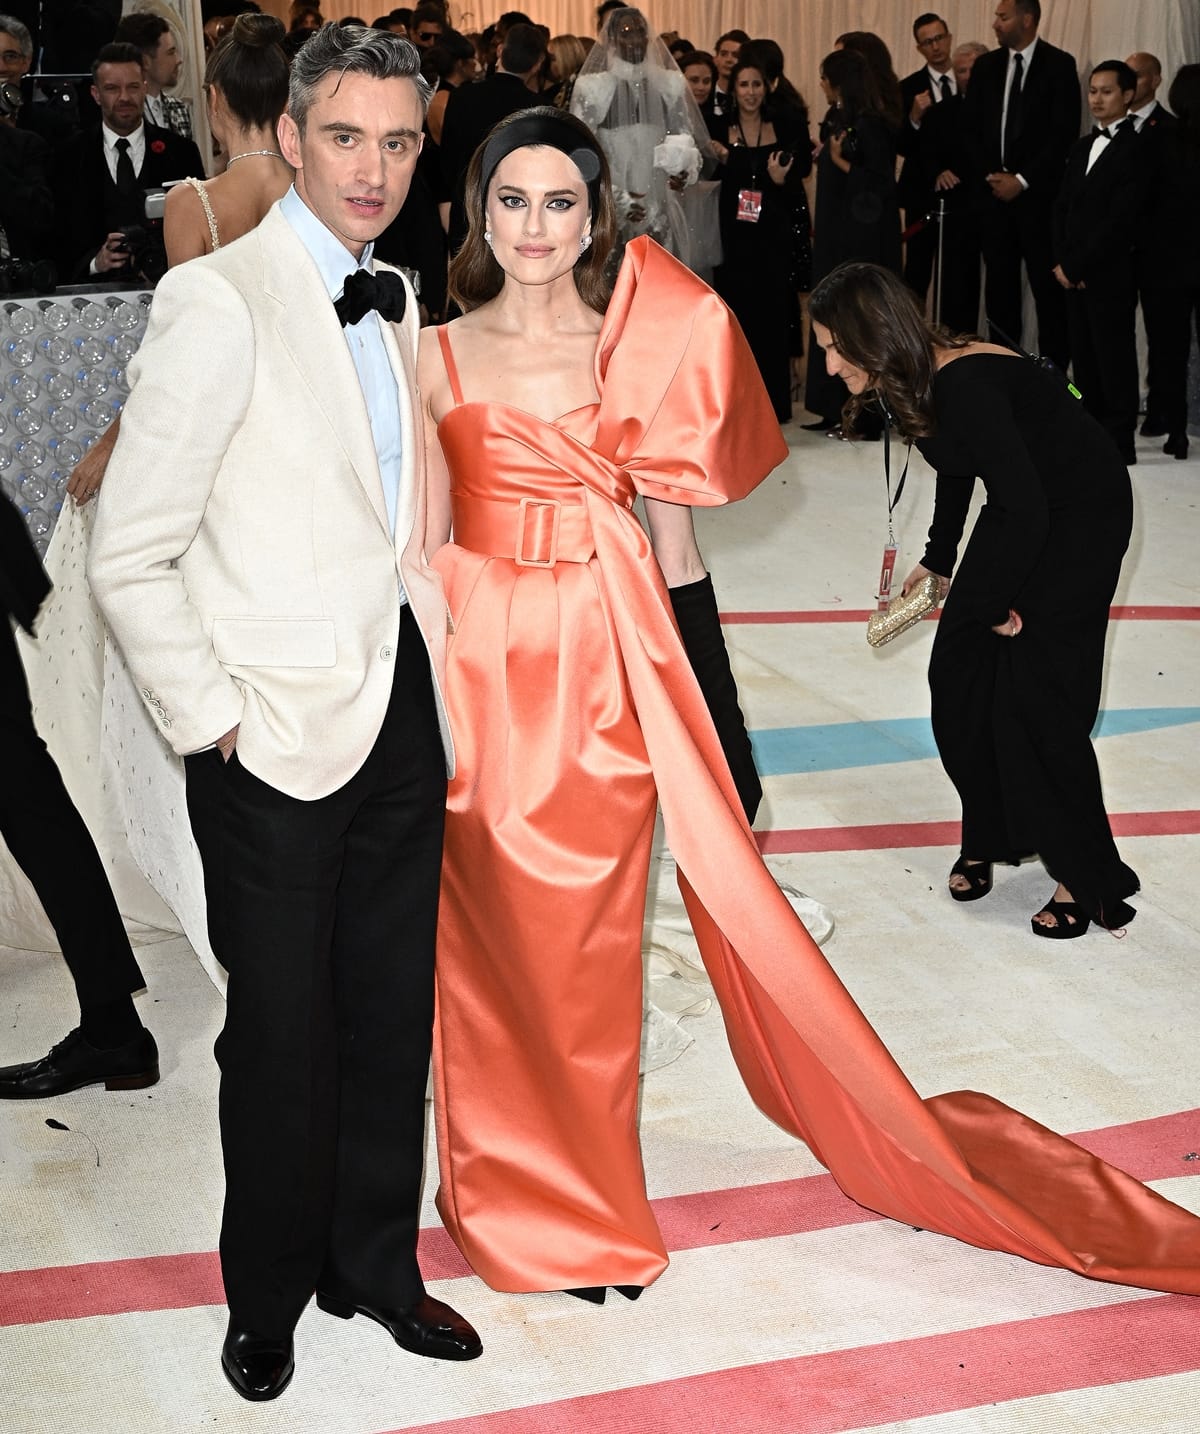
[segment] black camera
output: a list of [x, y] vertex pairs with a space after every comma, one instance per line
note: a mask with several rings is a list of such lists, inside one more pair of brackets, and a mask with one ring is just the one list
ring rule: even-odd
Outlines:
[[26, 260], [13, 257], [1, 257], [0, 262], [0, 294], [7, 295], [49, 293], [55, 288], [56, 272], [54, 265], [47, 261]]
[[152, 189], [145, 192], [144, 205], [145, 223], [118, 226], [123, 239], [122, 248], [127, 258], [127, 266], [149, 283], [156, 283], [163, 275], [168, 267], [164, 241], [162, 219], [165, 203], [165, 190]]
[[853, 164], [860, 155], [860, 138], [856, 129], [848, 122], [840, 109], [832, 109], [821, 123], [819, 134], [821, 141], [827, 144], [832, 138], [840, 138], [842, 158]]

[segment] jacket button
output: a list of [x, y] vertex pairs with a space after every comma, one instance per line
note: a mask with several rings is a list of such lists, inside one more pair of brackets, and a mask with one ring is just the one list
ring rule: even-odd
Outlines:
[[390, 646], [385, 646], [380, 649], [379, 655], [382, 660], [390, 660], [393, 656], [393, 648]]

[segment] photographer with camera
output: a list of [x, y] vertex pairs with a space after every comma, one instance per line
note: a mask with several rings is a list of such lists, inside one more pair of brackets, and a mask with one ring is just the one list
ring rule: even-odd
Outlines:
[[[21, 107], [21, 94], [17, 84], [0, 79], [0, 293], [18, 288], [19, 270], [47, 257], [50, 250], [53, 228], [53, 197], [49, 179], [50, 151], [47, 143], [34, 133], [16, 128], [16, 117]], [[0, 51], [7, 44], [7, 36], [0, 27]]]
[[147, 221], [146, 192], [186, 177], [203, 178], [204, 169], [196, 144], [143, 121], [145, 83], [141, 53], [131, 45], [114, 42], [101, 48], [93, 64], [92, 96], [101, 110], [101, 124], [85, 130], [64, 148], [58, 166], [58, 249], [61, 281], [81, 282], [99, 277], [116, 282], [148, 278], [166, 268], [161, 255], [161, 226]]
[[[820, 127], [821, 148], [818, 155], [812, 279], [814, 286], [842, 262], [858, 259], [878, 263], [898, 274], [901, 269], [900, 221], [895, 177], [896, 133], [883, 111], [884, 101], [862, 54], [852, 49], [839, 49], [828, 54], [821, 63], [820, 81], [830, 108]], [[841, 379], [827, 374], [823, 352], [815, 338], [811, 342], [807, 373], [805, 407], [820, 418], [805, 428], [841, 437], [840, 415], [848, 393]], [[872, 432], [867, 414], [858, 426], [863, 436], [878, 437], [878, 429]]]

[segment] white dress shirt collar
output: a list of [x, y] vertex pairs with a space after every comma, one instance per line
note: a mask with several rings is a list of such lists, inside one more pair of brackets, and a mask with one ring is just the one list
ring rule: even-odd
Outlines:
[[357, 269], [364, 268], [370, 271], [373, 252], [373, 241], [365, 245], [361, 258], [357, 259], [302, 199], [293, 185], [280, 202], [280, 210], [300, 239], [316, 264], [331, 299], [341, 296], [347, 277]]
[[135, 174], [140, 175], [145, 159], [146, 140], [144, 124], [140, 123], [135, 131], [126, 136], [119, 135], [102, 122], [101, 128], [105, 157], [111, 177], [115, 180], [118, 155], [116, 145], [117, 139], [124, 138], [129, 142], [129, 153]]
[[926, 67], [935, 102], [940, 102], [942, 97], [941, 82], [943, 78], [949, 79], [949, 92], [951, 96], [957, 95], [957, 86], [952, 68], [943, 73], [934, 70], [932, 66]]
[[1019, 51], [1009, 50], [1009, 72], [1011, 72], [1015, 55], [1020, 54], [1022, 59], [1023, 81], [1028, 74], [1029, 67], [1039, 41], [1036, 35], [1024, 49]]

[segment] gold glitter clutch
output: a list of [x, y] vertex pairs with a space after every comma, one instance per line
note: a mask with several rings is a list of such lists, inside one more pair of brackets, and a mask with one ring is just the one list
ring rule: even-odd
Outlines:
[[867, 626], [867, 642], [874, 647], [881, 647], [922, 620], [939, 605], [939, 582], [936, 575], [927, 574], [904, 595], [893, 598], [885, 611], [872, 613]]

